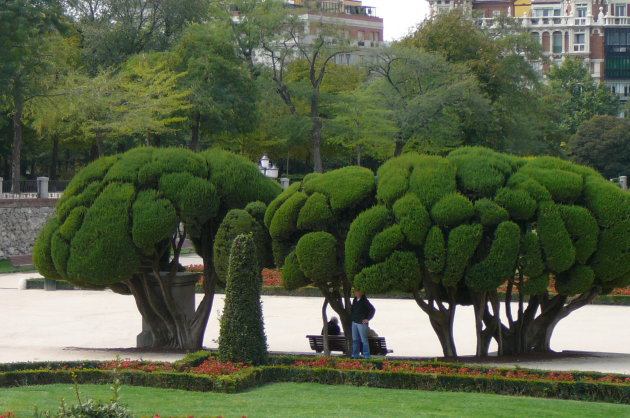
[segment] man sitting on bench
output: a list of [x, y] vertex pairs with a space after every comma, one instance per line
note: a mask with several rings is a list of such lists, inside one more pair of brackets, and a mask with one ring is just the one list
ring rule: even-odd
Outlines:
[[[333, 316], [327, 324], [328, 335], [331, 336], [336, 336], [341, 335], [341, 331], [339, 326], [338, 323], [338, 318], [334, 316]], [[324, 328], [322, 328], [322, 330], [321, 334], [324, 335]]]

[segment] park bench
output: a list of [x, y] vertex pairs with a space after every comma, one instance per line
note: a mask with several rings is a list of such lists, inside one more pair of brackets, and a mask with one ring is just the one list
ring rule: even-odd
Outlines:
[[[386, 345], [386, 341], [384, 337], [368, 337], [370, 349], [370, 354], [375, 355], [386, 355], [393, 352], [393, 350], [389, 350]], [[330, 351], [340, 351], [347, 355], [345, 342], [346, 342], [345, 336], [338, 336], [329, 336], [329, 347]], [[311, 349], [318, 353], [324, 352], [324, 344], [322, 335], [307, 335], [306, 337], [309, 341]]]
[[9, 259], [13, 267], [19, 268], [20, 267], [32, 267], [34, 266], [32, 258], [32, 255], [28, 255], [14, 256], [10, 256]]

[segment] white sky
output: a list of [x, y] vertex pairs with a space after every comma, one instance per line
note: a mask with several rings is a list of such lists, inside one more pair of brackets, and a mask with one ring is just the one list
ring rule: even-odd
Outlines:
[[385, 31], [384, 39], [387, 41], [398, 39], [407, 34], [410, 28], [421, 22], [427, 14], [429, 6], [427, 0], [363, 0], [363, 5], [368, 6], [373, 6], [377, 8], [377, 16], [384, 18]]

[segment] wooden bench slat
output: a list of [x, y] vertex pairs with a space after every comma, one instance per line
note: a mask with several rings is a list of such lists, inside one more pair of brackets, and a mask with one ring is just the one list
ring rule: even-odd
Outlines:
[[[393, 352], [393, 350], [389, 350], [386, 345], [386, 341], [384, 337], [368, 337], [370, 348], [370, 353], [376, 355], [386, 355]], [[346, 353], [345, 346], [345, 336], [329, 336], [329, 347], [330, 351], [338, 351]], [[323, 352], [324, 348], [323, 339], [323, 335], [307, 335], [311, 348], [318, 353]]]
[[11, 256], [10, 255], [9, 260], [13, 266], [14, 267], [29, 267], [34, 266], [32, 258], [32, 255], [22, 255], [20, 256]]

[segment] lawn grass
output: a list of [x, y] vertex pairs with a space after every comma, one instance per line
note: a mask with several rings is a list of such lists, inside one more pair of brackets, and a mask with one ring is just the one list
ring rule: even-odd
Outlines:
[[[135, 416], [187, 416], [204, 417], [222, 415], [226, 417], [347, 417], [360, 416], [385, 417], [420, 416], [513, 417], [517, 416], [574, 417], [581, 416], [604, 417], [630, 417], [630, 405], [584, 402], [452, 392], [431, 392], [344, 386], [329, 386], [314, 384], [276, 383], [237, 394], [200, 393], [177, 390], [122, 386], [120, 393], [120, 401], [128, 405]], [[12, 410], [18, 417], [31, 416], [35, 405], [40, 409], [57, 410], [61, 396], [71, 403], [75, 401], [72, 385], [52, 385], [0, 389], [0, 414]], [[80, 385], [80, 391], [86, 396], [105, 401], [111, 398], [109, 387], [100, 385]]]
[[31, 271], [36, 271], [36, 268], [34, 266], [26, 267], [14, 267], [8, 259], [1, 259], [0, 262], [0, 274], [20, 272]]

